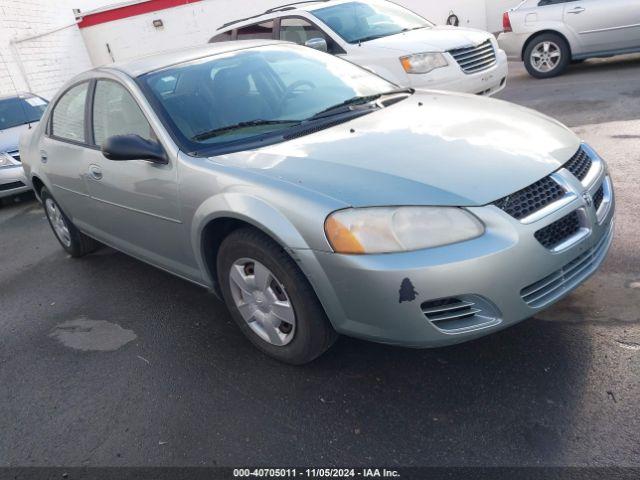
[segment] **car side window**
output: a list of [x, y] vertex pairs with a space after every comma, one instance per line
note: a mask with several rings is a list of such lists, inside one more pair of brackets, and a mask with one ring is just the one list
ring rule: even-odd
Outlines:
[[262, 39], [272, 39], [273, 37], [274, 21], [268, 21], [261, 23], [255, 24], [240, 28], [237, 31], [237, 40]]
[[538, 6], [556, 5], [557, 4], [568, 3], [576, 1], [577, 0], [540, 0], [538, 4]]
[[213, 37], [210, 41], [210, 43], [214, 43], [227, 41], [231, 41], [232, 39], [232, 34], [233, 30], [229, 30], [229, 31], [221, 33]]
[[68, 89], [57, 102], [52, 114], [51, 125], [51, 135], [58, 138], [75, 142], [85, 143], [85, 111], [86, 99], [89, 85], [88, 81]]
[[106, 139], [112, 136], [121, 135], [135, 134], [147, 140], [155, 141], [156, 137], [149, 123], [135, 100], [125, 87], [114, 81], [108, 80], [99, 80], [96, 84], [94, 97], [93, 112], [93, 127], [94, 141], [97, 146], [101, 146]]
[[303, 46], [307, 40], [314, 38], [320, 38], [327, 39], [327, 36], [323, 32], [306, 20], [301, 18], [291, 17], [289, 18], [281, 18], [279, 36], [280, 40], [296, 43]]

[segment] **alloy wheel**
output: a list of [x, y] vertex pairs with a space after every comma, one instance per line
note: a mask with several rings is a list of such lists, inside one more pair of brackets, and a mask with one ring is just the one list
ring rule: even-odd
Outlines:
[[562, 52], [559, 46], [555, 43], [551, 41], [544, 41], [536, 45], [531, 52], [531, 64], [536, 71], [543, 73], [547, 73], [553, 71], [560, 63], [562, 59]]

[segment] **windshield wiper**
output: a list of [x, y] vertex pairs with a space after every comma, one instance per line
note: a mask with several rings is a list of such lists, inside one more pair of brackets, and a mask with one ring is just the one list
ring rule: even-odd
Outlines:
[[359, 39], [351, 41], [351, 43], [361, 43], [373, 40], [390, 36], [397, 35], [401, 33], [405, 33], [411, 31], [420, 29], [427, 28], [426, 26], [419, 26], [415, 27], [409, 28], [404, 28], [398, 31], [381, 34], [377, 34], [363, 37]]
[[193, 141], [200, 141], [215, 137], [228, 132], [250, 127], [274, 125], [290, 125], [288, 124], [296, 125], [302, 122], [299, 120], [265, 120], [259, 119], [248, 121], [240, 122], [236, 124], [226, 126], [203, 132], [197, 134], [190, 139]]
[[415, 90], [411, 88], [401, 88], [368, 96], [358, 96], [345, 100], [345, 101], [327, 108], [317, 113], [307, 120], [314, 120], [350, 111], [352, 106], [357, 105], [363, 105], [374, 101], [386, 96], [405, 93], [409, 94], [413, 94]]

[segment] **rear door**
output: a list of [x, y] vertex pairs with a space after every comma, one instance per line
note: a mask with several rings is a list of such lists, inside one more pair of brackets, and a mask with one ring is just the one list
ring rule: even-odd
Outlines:
[[158, 164], [143, 160], [119, 161], [108, 160], [99, 149], [106, 139], [115, 135], [136, 134], [147, 140], [158, 142], [158, 138], [138, 103], [128, 89], [116, 80], [104, 78], [96, 81], [90, 118], [92, 142], [94, 146], [87, 167], [87, 182], [92, 201], [92, 232], [94, 236], [120, 249], [176, 272], [180, 270], [175, 259], [180, 258], [184, 248], [184, 232], [178, 199], [176, 158], [169, 158], [169, 164]]
[[579, 0], [566, 3], [564, 11], [564, 22], [580, 41], [580, 51], [585, 53], [606, 52], [614, 52], [640, 46], [640, 1], [636, 0]]
[[87, 100], [91, 82], [85, 81], [68, 88], [59, 98], [53, 108], [46, 131], [39, 144], [39, 160], [52, 189], [51, 193], [63, 210], [72, 220], [75, 224], [82, 228], [90, 216], [89, 211], [90, 204], [85, 175], [87, 156], [90, 151], [88, 147], [86, 118], [87, 114]]

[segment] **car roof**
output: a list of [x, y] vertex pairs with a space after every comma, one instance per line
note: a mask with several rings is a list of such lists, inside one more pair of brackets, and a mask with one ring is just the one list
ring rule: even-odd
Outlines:
[[269, 45], [289, 44], [290, 43], [277, 40], [243, 40], [241, 41], [235, 41], [214, 43], [196, 47], [192, 47], [158, 53], [151, 55], [112, 64], [96, 69], [97, 70], [113, 69], [118, 70], [134, 78], [148, 73], [170, 67], [179, 64], [212, 56]]
[[291, 15], [297, 11], [312, 12], [321, 8], [356, 1], [354, 0], [310, 0], [306, 1], [302, 1], [285, 4], [271, 8], [265, 12], [256, 14], [249, 17], [236, 20], [226, 23], [217, 29], [218, 32], [222, 32], [232, 30], [248, 24], [259, 22], [263, 19], [276, 18], [282, 16]]

